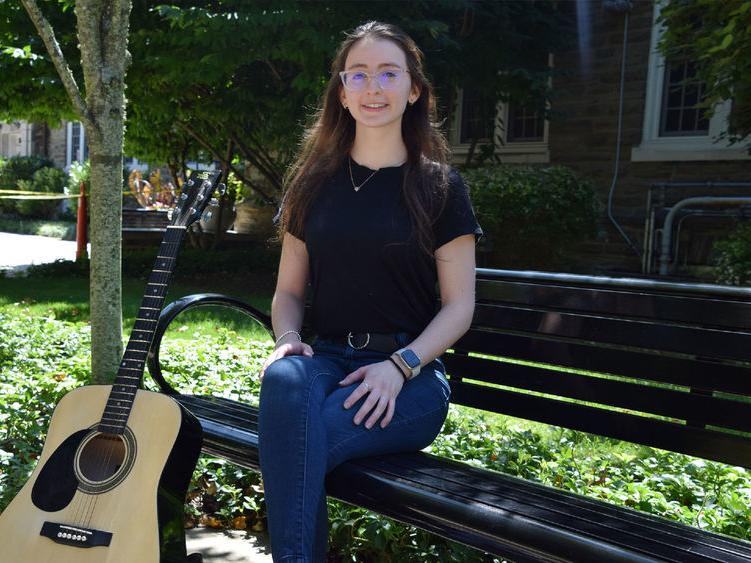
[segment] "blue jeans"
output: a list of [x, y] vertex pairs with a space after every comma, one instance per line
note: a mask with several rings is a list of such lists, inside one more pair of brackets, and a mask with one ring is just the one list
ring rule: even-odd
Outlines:
[[[379, 419], [369, 430], [364, 426], [369, 414], [357, 425], [352, 421], [368, 394], [348, 409], [344, 409], [343, 402], [362, 381], [341, 388], [337, 383], [359, 367], [386, 360], [390, 354], [369, 350], [360, 350], [319, 339], [312, 344], [314, 355], [310, 357], [298, 355], [280, 358], [267, 367], [261, 386], [258, 423], [260, 464], [263, 479], [273, 560], [288, 563], [325, 562], [328, 538], [328, 518], [324, 480], [327, 473], [346, 460], [373, 455], [419, 450], [429, 445], [439, 433], [448, 412], [450, 391], [442, 361], [437, 359], [423, 367], [418, 375], [404, 384], [396, 399], [394, 416], [386, 428], [381, 428]], [[397, 341], [404, 347], [410, 338], [406, 333], [397, 333]]]

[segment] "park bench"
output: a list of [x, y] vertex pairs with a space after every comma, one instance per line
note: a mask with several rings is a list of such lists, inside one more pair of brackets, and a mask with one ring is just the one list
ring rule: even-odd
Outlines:
[[[686, 454], [751, 469], [751, 289], [622, 278], [598, 277], [541, 272], [477, 269], [476, 310], [471, 329], [444, 355], [453, 403]], [[355, 459], [338, 466], [326, 479], [327, 494], [513, 561], [644, 562], [751, 561], [751, 542], [738, 540], [548, 486], [421, 452]], [[221, 397], [182, 395], [163, 378], [159, 365], [159, 346], [167, 326], [183, 311], [213, 303], [247, 312], [270, 331], [270, 317], [237, 299], [217, 294], [196, 294], [179, 299], [164, 309], [150, 355], [148, 369], [163, 390], [191, 410], [204, 426], [204, 451], [257, 470], [257, 408]], [[513, 363], [486, 355], [525, 361]]]

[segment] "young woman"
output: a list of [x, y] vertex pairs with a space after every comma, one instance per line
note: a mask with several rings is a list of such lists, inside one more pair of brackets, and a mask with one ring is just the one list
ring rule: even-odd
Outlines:
[[[324, 475], [349, 458], [423, 449], [435, 439], [447, 415], [450, 392], [440, 355], [469, 329], [474, 311], [475, 243], [482, 234], [460, 175], [448, 165], [448, 146], [436, 123], [435, 97], [422, 68], [423, 53], [405, 33], [391, 24], [367, 22], [346, 36], [333, 62], [329, 82], [313, 126], [306, 131], [300, 154], [290, 171], [278, 219], [282, 250], [271, 316], [277, 344], [262, 369], [259, 423], [259, 451], [274, 561], [290, 563], [325, 561], [328, 527]], [[300, 341], [307, 282], [310, 282], [311, 324], [315, 337], [310, 344]], [[436, 281], [439, 287], [440, 308], [437, 304]]]

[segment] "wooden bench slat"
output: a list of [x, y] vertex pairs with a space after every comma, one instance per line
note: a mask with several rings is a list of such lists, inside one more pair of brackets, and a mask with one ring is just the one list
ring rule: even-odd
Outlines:
[[751, 402], [743, 402], [674, 389], [662, 389], [633, 382], [626, 382], [559, 371], [545, 370], [537, 367], [453, 354], [444, 354], [443, 359], [449, 374], [460, 373], [463, 380], [470, 379], [605, 405], [628, 409], [650, 414], [680, 419], [693, 426], [714, 425], [745, 432], [751, 432]]
[[718, 431], [691, 427], [661, 420], [521, 393], [461, 382], [456, 382], [450, 379], [452, 402], [489, 411], [502, 412], [507, 415], [564, 427], [704, 458], [745, 467], [751, 459], [751, 441], [745, 437]]
[[[585, 370], [690, 387], [694, 387], [751, 396], [751, 368], [701, 359], [673, 357], [646, 352], [603, 347], [599, 348], [576, 342], [536, 337], [526, 334], [499, 333], [474, 327], [453, 346], [454, 350], [461, 352], [474, 352]], [[707, 373], [711, 373], [713, 377], [707, 377]]]
[[[627, 548], [641, 543], [641, 538], [653, 542], [654, 550], [649, 555], [656, 555], [665, 546], [670, 545], [670, 550], [661, 552], [664, 557], [684, 562], [695, 556], [714, 558], [719, 561], [727, 561], [739, 556], [744, 557], [751, 555], [751, 543], [737, 540], [683, 525], [679, 523], [632, 509], [616, 506], [606, 502], [504, 474], [493, 472], [488, 479], [487, 470], [473, 467], [469, 468], [460, 462], [446, 463], [444, 458], [431, 455], [420, 456], [418, 463], [404, 455], [396, 454], [367, 460], [370, 465], [417, 482], [436, 483], [438, 490], [449, 490], [464, 497], [468, 503], [484, 502], [491, 506], [502, 506], [507, 510], [514, 502], [520, 512], [532, 513], [537, 512], [548, 524], [585, 532]], [[676, 558], [675, 549], [685, 551], [684, 558]], [[547, 514], [543, 517], [541, 506]]]
[[553, 337], [562, 337], [586, 341], [593, 347], [600, 343], [612, 346], [624, 346], [629, 348], [658, 349], [663, 352], [699, 355], [708, 358], [748, 361], [751, 347], [751, 333], [732, 332], [713, 328], [704, 328], [608, 317], [561, 312], [552, 312], [529, 308], [477, 303], [473, 324], [480, 327], [493, 327], [496, 331], [509, 330], [518, 333], [531, 333]]
[[742, 330], [748, 330], [751, 317], [751, 303], [746, 301], [721, 299], [706, 297], [647, 294], [642, 292], [586, 287], [553, 286], [530, 282], [482, 280], [477, 283], [476, 298], [478, 302], [487, 301], [512, 305], [530, 305], [563, 311], [575, 311], [616, 315], [637, 319], [680, 322], [695, 325], [722, 327], [732, 327]]

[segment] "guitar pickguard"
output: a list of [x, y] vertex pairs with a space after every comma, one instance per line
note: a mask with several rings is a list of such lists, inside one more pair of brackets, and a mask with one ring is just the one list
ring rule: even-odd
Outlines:
[[76, 452], [81, 442], [90, 431], [89, 429], [83, 429], [72, 434], [62, 442], [50, 457], [41, 470], [32, 488], [31, 497], [33, 504], [41, 510], [49, 512], [59, 511], [67, 506], [75, 495], [79, 482], [75, 475], [74, 462]]

